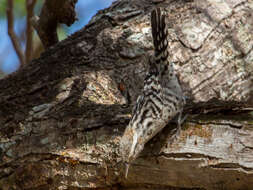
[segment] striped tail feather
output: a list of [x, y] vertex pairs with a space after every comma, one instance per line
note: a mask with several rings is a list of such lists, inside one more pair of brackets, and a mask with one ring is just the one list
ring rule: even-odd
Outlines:
[[165, 22], [165, 14], [162, 14], [160, 8], [156, 8], [158, 9], [153, 10], [151, 14], [151, 24], [152, 30], [153, 42], [155, 50], [155, 55], [156, 63], [159, 64], [161, 60], [162, 62], [166, 61], [168, 57], [168, 49], [167, 51], [168, 45], [168, 39], [167, 41], [168, 33], [167, 26]]

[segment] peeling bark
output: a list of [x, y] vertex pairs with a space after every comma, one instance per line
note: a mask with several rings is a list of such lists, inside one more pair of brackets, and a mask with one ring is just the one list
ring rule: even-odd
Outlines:
[[[130, 2], [119, 1], [94, 16], [88, 25], [68, 38], [45, 51], [39, 59], [34, 60], [19, 71], [0, 81], [0, 166], [0, 186], [1, 190], [20, 189], [86, 189], [90, 188], [115, 189], [243, 189], [253, 189], [253, 127], [252, 64], [253, 58], [252, 13], [253, 5], [252, 1], [213, 1], [209, 0], [199, 1], [158, 1], [138, 0]], [[122, 172], [124, 168], [118, 152], [118, 143], [130, 118], [132, 106], [141, 90], [146, 69], [146, 61], [153, 49], [149, 19], [151, 10], [156, 6], [164, 7], [167, 11], [169, 26], [171, 61], [175, 62], [176, 70], [186, 94], [189, 98], [185, 111], [189, 116], [178, 139], [171, 143], [169, 141], [174, 124], [170, 124], [147, 145], [140, 157], [130, 167], [128, 176], [125, 180]]]

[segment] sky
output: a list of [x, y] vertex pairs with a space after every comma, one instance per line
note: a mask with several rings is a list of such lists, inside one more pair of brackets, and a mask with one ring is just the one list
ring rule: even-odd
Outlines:
[[[84, 27], [95, 14], [100, 10], [109, 7], [113, 1], [114, 0], [78, 0], [78, 2], [76, 5], [76, 9], [78, 20], [70, 27], [64, 27], [67, 33], [67, 35], [69, 35], [79, 30]], [[1, 35], [0, 44], [0, 56], [3, 61], [0, 65], [0, 70], [7, 74], [13, 72], [17, 70], [19, 66], [19, 61], [10, 39], [7, 32], [7, 23], [6, 19], [0, 19], [0, 37]], [[21, 30], [25, 23], [25, 18], [15, 18], [15, 23], [14, 28], [17, 35], [20, 30]], [[25, 44], [21, 44], [21, 45], [24, 49]]]

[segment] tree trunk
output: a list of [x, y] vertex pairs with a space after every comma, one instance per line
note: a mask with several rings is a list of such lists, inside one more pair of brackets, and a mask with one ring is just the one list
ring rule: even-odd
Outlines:
[[[44, 52], [39, 59], [33, 61], [18, 72], [0, 80], [0, 190], [23, 189], [165, 189], [253, 189], [253, 83], [252, 73], [253, 69], [253, 18], [252, 14], [253, 4], [252, 0], [222, 1], [200, 0], [155, 1], [143, 0], [134, 1], [117, 1], [109, 8], [99, 12], [86, 27]], [[123, 174], [124, 166], [121, 162], [118, 147], [119, 141], [130, 119], [132, 107], [142, 88], [148, 58], [153, 51], [150, 22], [150, 11], [157, 6], [165, 8], [168, 14], [170, 59], [174, 64], [188, 101], [185, 111], [189, 116], [178, 139], [170, 143], [171, 130], [175, 124], [169, 124], [164, 130], [148, 143], [141, 155], [130, 167], [127, 180]]]

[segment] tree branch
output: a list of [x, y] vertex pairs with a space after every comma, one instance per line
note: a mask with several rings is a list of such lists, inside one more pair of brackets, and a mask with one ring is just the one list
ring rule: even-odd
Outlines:
[[44, 4], [39, 17], [37, 17], [37, 16], [33, 18], [33, 25], [39, 36], [44, 47], [47, 48], [57, 43], [58, 42], [57, 29], [57, 23], [61, 23], [65, 24], [69, 26], [74, 23], [75, 19], [76, 21], [75, 5], [77, 2], [77, 0], [46, 0]]
[[36, 0], [26, 0], [26, 8], [27, 12], [26, 23], [27, 23], [26, 30], [26, 48], [25, 53], [26, 59], [26, 63], [30, 62], [33, 54], [33, 45], [32, 40], [33, 36], [32, 19], [31, 21], [33, 14], [33, 10], [36, 3]]
[[18, 41], [18, 39], [14, 31], [14, 27], [13, 8], [13, 0], [8, 0], [7, 3], [7, 7], [6, 11], [8, 26], [8, 35], [9, 35], [12, 42], [14, 48], [19, 58], [21, 65], [23, 65], [25, 64], [25, 60], [24, 55], [22, 51], [21, 47]]

